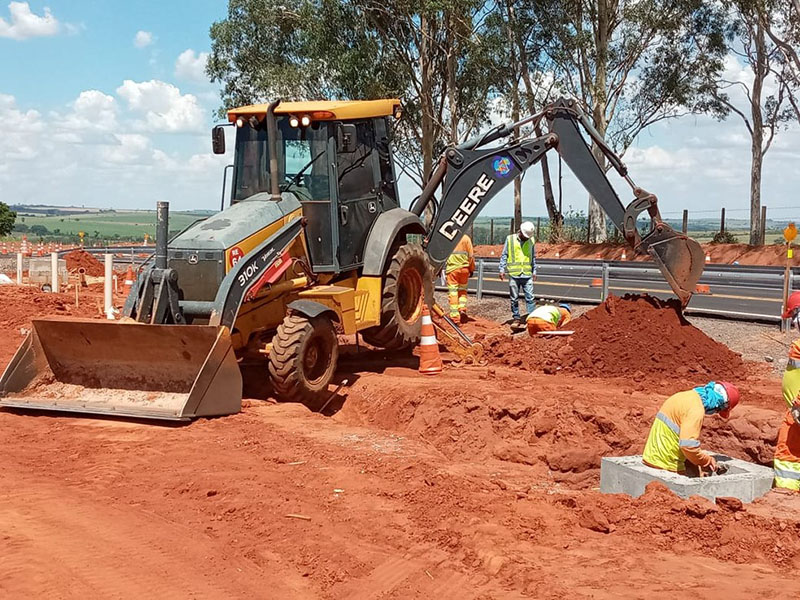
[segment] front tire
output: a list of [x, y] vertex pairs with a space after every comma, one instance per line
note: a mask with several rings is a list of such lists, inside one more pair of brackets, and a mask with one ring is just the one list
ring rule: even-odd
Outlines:
[[363, 339], [371, 345], [392, 350], [418, 343], [420, 338], [422, 306], [424, 302], [430, 306], [433, 299], [433, 281], [427, 255], [420, 244], [406, 243], [398, 248], [388, 265], [383, 282], [380, 326], [369, 328], [362, 332]]
[[298, 314], [290, 314], [285, 317], [274, 336], [269, 357], [268, 369], [273, 388], [279, 399], [286, 401], [311, 402], [325, 394], [337, 367], [339, 350], [337, 336], [331, 319], [326, 314], [311, 318]]

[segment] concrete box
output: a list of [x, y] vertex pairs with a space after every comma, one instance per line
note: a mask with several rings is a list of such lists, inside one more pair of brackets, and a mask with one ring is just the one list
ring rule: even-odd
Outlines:
[[644, 492], [647, 484], [653, 481], [661, 482], [679, 496], [685, 498], [694, 495], [702, 496], [712, 501], [719, 497], [735, 497], [744, 502], [751, 502], [755, 499], [764, 495], [771, 489], [773, 480], [773, 469], [721, 455], [713, 454], [718, 463], [727, 465], [729, 469], [725, 475], [695, 478], [663, 470], [652, 468], [643, 464], [641, 456], [605, 457], [601, 459], [601, 479], [600, 490], [604, 493], [622, 493], [635, 497], [641, 496]]
[[[51, 256], [45, 257], [31, 258], [29, 264], [29, 282], [39, 284], [47, 284], [51, 283], [52, 273], [52, 269]], [[68, 273], [65, 259], [58, 259], [58, 273], [59, 285], [62, 286], [66, 284], [68, 279]]]

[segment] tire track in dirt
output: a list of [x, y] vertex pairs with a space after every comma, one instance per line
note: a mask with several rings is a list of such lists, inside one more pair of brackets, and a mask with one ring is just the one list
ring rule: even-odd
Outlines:
[[134, 508], [119, 508], [94, 503], [62, 488], [52, 489], [38, 482], [0, 496], [0, 525], [6, 547], [0, 565], [0, 590], [5, 590], [9, 597], [83, 598], [90, 597], [113, 598], [145, 597], [170, 599], [197, 598], [223, 598], [312, 597], [303, 583], [277, 565], [267, 572], [239, 556], [231, 557], [224, 546], [188, 528]]

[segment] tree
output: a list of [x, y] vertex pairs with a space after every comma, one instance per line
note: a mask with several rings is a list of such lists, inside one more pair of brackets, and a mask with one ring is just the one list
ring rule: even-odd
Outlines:
[[[751, 144], [750, 198], [750, 229], [749, 244], [761, 246], [764, 242], [761, 236], [761, 188], [763, 161], [781, 123], [793, 118], [792, 103], [795, 107], [792, 86], [791, 65], [782, 59], [783, 55], [781, 47], [773, 42], [767, 32], [776, 9], [771, 0], [736, 0], [729, 3], [730, 14], [732, 18], [729, 28], [729, 36], [731, 40], [730, 52], [744, 62], [752, 72], [752, 84], [738, 79], [731, 81], [723, 78], [719, 80], [716, 96], [728, 110], [741, 118], [750, 136]], [[775, 93], [768, 93], [766, 87], [772, 83], [775, 88]]]
[[436, 156], [447, 143], [471, 133], [486, 115], [489, 82], [481, 73], [486, 69], [484, 48], [479, 42], [485, 7], [485, 0], [301, 0], [290, 9], [278, 0], [230, 0], [227, 18], [211, 25], [212, 49], [206, 72], [213, 81], [223, 82], [222, 99], [225, 106], [245, 104], [269, 98], [310, 99], [360, 98], [396, 96], [403, 98], [404, 114], [395, 138], [396, 157], [402, 169], [420, 186], [428, 179]]
[[6, 236], [10, 234], [14, 228], [16, 217], [17, 216], [16, 212], [12, 211], [7, 204], [0, 202], [0, 237]]
[[[622, 154], [642, 130], [656, 122], [690, 112], [723, 112], [712, 93], [716, 74], [722, 70], [724, 51], [724, 13], [717, 4], [698, 0], [531, 0], [543, 33], [548, 39], [544, 51], [551, 59], [560, 90], [576, 98], [593, 121], [598, 132], [615, 151]], [[590, 236], [591, 241], [603, 241], [606, 237], [605, 216], [598, 204], [590, 197], [589, 208]], [[593, 154], [601, 166], [608, 168], [599, 147], [593, 143]]]
[[29, 230], [31, 234], [36, 235], [40, 237], [47, 235], [49, 232], [46, 226], [37, 224], [38, 225], [32, 225]]

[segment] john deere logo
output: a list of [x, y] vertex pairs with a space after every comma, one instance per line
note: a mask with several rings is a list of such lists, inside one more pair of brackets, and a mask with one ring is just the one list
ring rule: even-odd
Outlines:
[[511, 160], [507, 157], [495, 157], [492, 162], [493, 169], [497, 175], [501, 177], [505, 177], [510, 174], [512, 169], [512, 165]]

